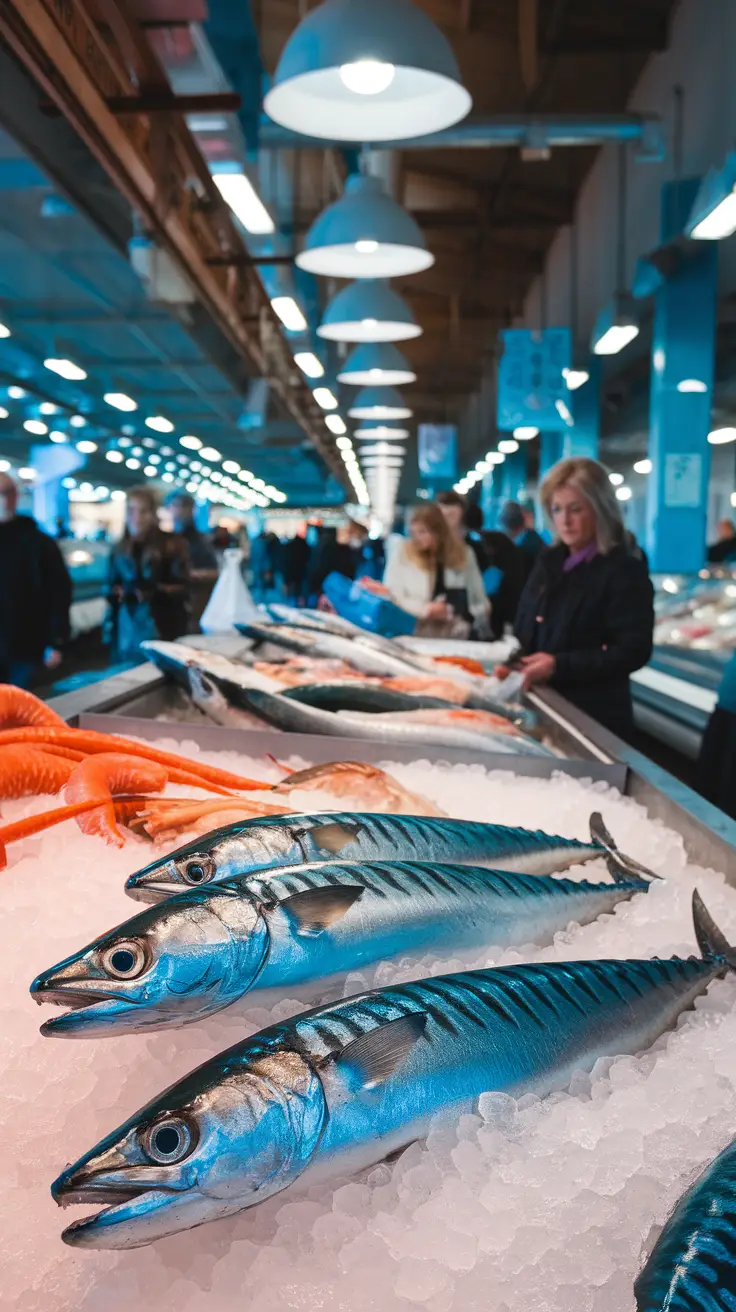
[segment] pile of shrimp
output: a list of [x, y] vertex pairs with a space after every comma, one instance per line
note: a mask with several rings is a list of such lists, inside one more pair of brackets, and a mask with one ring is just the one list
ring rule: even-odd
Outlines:
[[[74, 819], [82, 831], [120, 848], [126, 841], [124, 830], [156, 842], [182, 841], [231, 823], [261, 815], [288, 813], [290, 807], [241, 796], [245, 792], [269, 790], [287, 794], [298, 787], [361, 799], [361, 809], [412, 814], [443, 814], [423, 799], [409, 792], [379, 768], [356, 762], [338, 762], [295, 773], [281, 765], [285, 778], [273, 786], [120, 736], [73, 728], [36, 696], [11, 685], [0, 685], [0, 800], [62, 793], [65, 805], [0, 826], [0, 870], [7, 865], [6, 847], [10, 843], [36, 834], [67, 819]], [[192, 786], [216, 796], [203, 799], [161, 797], [168, 784]]]

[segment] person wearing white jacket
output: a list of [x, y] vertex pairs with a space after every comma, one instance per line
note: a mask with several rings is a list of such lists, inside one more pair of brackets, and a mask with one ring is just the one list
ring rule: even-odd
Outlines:
[[472, 626], [482, 630], [487, 622], [489, 607], [482, 578], [474, 552], [463, 542], [450, 533], [442, 513], [435, 504], [416, 506], [409, 516], [409, 536], [398, 544], [389, 557], [383, 581], [393, 601], [420, 621], [420, 625], [438, 635], [466, 636]]

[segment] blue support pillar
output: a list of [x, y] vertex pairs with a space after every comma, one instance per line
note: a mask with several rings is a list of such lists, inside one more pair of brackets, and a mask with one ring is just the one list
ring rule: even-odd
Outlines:
[[559, 432], [542, 432], [539, 439], [540, 445], [539, 478], [540, 483], [552, 466], [558, 462], [562, 455], [563, 443], [563, 434]]
[[58, 518], [68, 523], [69, 509], [68, 491], [63, 485], [63, 478], [85, 466], [85, 458], [71, 445], [42, 445], [31, 447], [31, 463], [36, 472], [36, 478], [33, 488], [33, 513], [40, 526], [52, 535], [56, 534]]
[[208, 534], [210, 526], [210, 503], [206, 500], [199, 500], [195, 502], [193, 516], [195, 525], [199, 532]]
[[589, 374], [589, 380], [581, 387], [570, 393], [569, 407], [575, 423], [562, 436], [561, 458], [585, 457], [598, 460], [600, 429], [600, 381], [601, 359], [592, 355], [586, 362], [585, 367]]
[[527, 453], [526, 448], [523, 443], [516, 452], [506, 455], [504, 462], [501, 466], [496, 466], [496, 470], [500, 470], [500, 491], [502, 501], [523, 501], [526, 496], [527, 466]]
[[[653, 466], [648, 482], [646, 547], [652, 571], [694, 573], [704, 564], [710, 459], [707, 437], [709, 431], [713, 383], [717, 297], [717, 243], [700, 242], [681, 259], [677, 268], [656, 293], [652, 350], [649, 456]], [[682, 231], [700, 181], [690, 179], [664, 185], [662, 193], [661, 224], [663, 243], [671, 240]], [[678, 384], [687, 379], [703, 384], [702, 391], [678, 391]]]

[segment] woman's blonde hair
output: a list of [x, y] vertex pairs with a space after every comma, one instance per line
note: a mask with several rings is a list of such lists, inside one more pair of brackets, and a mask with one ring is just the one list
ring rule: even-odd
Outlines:
[[573, 487], [591, 505], [596, 521], [596, 536], [598, 549], [602, 555], [626, 542], [626, 533], [618, 503], [606, 469], [597, 461], [583, 457], [563, 460], [554, 465], [543, 480], [540, 489], [540, 499], [548, 519], [552, 523], [551, 509], [555, 493], [565, 485]]
[[450, 568], [462, 568], [466, 560], [467, 548], [464, 543], [454, 538], [438, 505], [429, 502], [414, 507], [410, 513], [408, 520], [409, 531], [415, 522], [423, 524], [435, 538], [436, 548], [434, 552], [424, 552], [419, 550], [411, 539], [407, 539], [407, 554], [412, 561], [428, 571], [433, 570], [439, 565]]

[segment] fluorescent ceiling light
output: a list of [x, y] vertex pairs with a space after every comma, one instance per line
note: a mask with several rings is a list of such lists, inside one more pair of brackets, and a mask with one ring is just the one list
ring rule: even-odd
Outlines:
[[345, 436], [342, 436], [337, 439], [336, 445], [339, 450], [343, 451], [352, 450], [352, 443], [349, 437]]
[[73, 414], [69, 421], [71, 426], [77, 428], [85, 427], [87, 424], [87, 419], [83, 416], [79, 414]]
[[634, 472], [643, 475], [649, 474], [652, 470], [653, 466], [651, 459], [645, 458], [634, 463], [633, 468]]
[[327, 208], [315, 221], [306, 236], [304, 248], [296, 257], [296, 265], [317, 275], [347, 278], [387, 278], [417, 273], [430, 267], [435, 257], [427, 250], [424, 236], [415, 220], [386, 193], [379, 179], [370, 175], [354, 174], [347, 179], [343, 196]]
[[52, 415], [56, 414], [59, 408], [57, 405], [49, 401], [42, 401], [39, 407], [40, 413], [44, 415]]
[[519, 450], [519, 442], [513, 439], [505, 439], [498, 442], [498, 451], [505, 454], [511, 454]]
[[555, 399], [555, 407], [559, 415], [568, 426], [574, 426], [574, 420], [568, 406], [562, 398]]
[[0, 406], [0, 419], [5, 419], [9, 417], [9, 411], [4, 407]]
[[348, 413], [353, 418], [379, 421], [397, 419], [411, 418], [412, 411], [407, 405], [400, 392], [393, 388], [380, 388], [373, 386], [369, 386], [360, 390]]
[[65, 433], [58, 430], [54, 430], [49, 433], [49, 439], [52, 443], [63, 444], [68, 440]]
[[4, 323], [0, 322], [0, 339], [5, 339], [11, 337], [11, 330]]
[[294, 358], [295, 362], [305, 375], [310, 378], [319, 378], [323, 376], [325, 371], [321, 361], [311, 352], [298, 352], [294, 354]]
[[271, 235], [275, 230], [274, 222], [249, 179], [243, 172], [218, 172], [213, 174], [213, 180], [224, 200], [248, 232], [254, 235]]
[[130, 412], [137, 410], [137, 402], [129, 396], [121, 392], [109, 392], [104, 394], [103, 400], [109, 405], [121, 411]]
[[539, 435], [539, 428], [532, 426], [520, 426], [513, 429], [513, 437], [518, 440], [521, 441], [531, 440]]
[[42, 421], [30, 419], [23, 422], [23, 428], [28, 432], [35, 435], [45, 435], [49, 432], [48, 425]]
[[202, 441], [197, 437], [193, 435], [185, 435], [179, 438], [180, 445], [188, 450], [199, 451], [202, 447]]
[[598, 317], [591, 336], [591, 348], [596, 355], [614, 355], [623, 350], [639, 334], [639, 321], [636, 303], [630, 295], [617, 292]]
[[680, 381], [677, 385], [678, 392], [685, 393], [706, 393], [708, 389], [707, 384], [701, 380], [689, 378]]
[[3, 459], [0, 462], [0, 473], [5, 473], [9, 471], [11, 467], [10, 461]]
[[293, 332], [304, 332], [307, 327], [307, 322], [300, 308], [292, 296], [278, 296], [271, 299], [272, 307], [286, 329]]
[[708, 435], [708, 443], [715, 445], [725, 444], [736, 440], [736, 428], [732, 427], [723, 427], [712, 430]]
[[696, 240], [717, 240], [725, 238], [733, 234], [736, 230], [736, 190], [727, 196], [691, 230], [690, 237]]
[[157, 416], [150, 416], [145, 419], [145, 425], [157, 432], [164, 433], [168, 433], [174, 431], [174, 424], [168, 419], [161, 415]]
[[84, 439], [76, 443], [76, 449], [83, 454], [91, 454], [98, 450], [96, 442], [89, 440], [84, 440]]
[[123, 453], [116, 449], [112, 449], [106, 452], [106, 458], [110, 463], [119, 464], [123, 462], [124, 458]]
[[86, 379], [88, 375], [85, 370], [71, 360], [64, 358], [48, 358], [43, 361], [44, 367], [65, 379], [71, 381], [81, 381]]
[[231, 460], [225, 460], [223, 463], [223, 470], [229, 474], [237, 474], [240, 470], [240, 465], [237, 461]]
[[17, 400], [25, 398], [27, 394], [25, 389], [16, 385], [10, 385], [7, 390], [8, 397], [13, 400]]
[[345, 434], [347, 430], [346, 425], [342, 417], [336, 414], [328, 414], [325, 418], [325, 423], [330, 432], [339, 436]]
[[562, 371], [568, 390], [573, 391], [581, 387], [588, 381], [590, 376], [588, 371], [584, 369], [565, 368]]
[[359, 440], [370, 440], [378, 438], [391, 439], [398, 441], [405, 440], [409, 435], [409, 430], [381, 425], [371, 425], [356, 429], [354, 435]]
[[611, 484], [615, 486], [619, 486], [623, 484], [624, 480], [623, 475], [617, 472], [612, 472], [614, 473], [609, 473], [609, 480]]
[[126, 493], [122, 490], [116, 489], [111, 492], [111, 499], [117, 501], [124, 501], [126, 498]]
[[327, 340], [353, 342], [392, 342], [406, 340], [419, 336], [423, 330], [416, 322], [412, 311], [407, 302], [384, 281], [377, 279], [361, 279], [349, 285], [336, 295], [328, 307], [317, 334]]
[[144, 466], [143, 471], [144, 475], [148, 477], [157, 477], [158, 473], [157, 467], [151, 464]]
[[407, 360], [397, 347], [389, 343], [364, 343], [355, 347], [348, 357], [338, 375], [338, 381], [351, 385], [371, 384], [373, 387], [392, 386], [403, 383], [410, 383], [416, 380], [416, 375]]
[[632, 489], [627, 486], [623, 485], [617, 487], [615, 495], [618, 500], [623, 501], [627, 501], [631, 499], [632, 495]]
[[[221, 453], [213, 447], [201, 447], [199, 454], [201, 459], [212, 462], [219, 462], [222, 458]], [[173, 454], [172, 450], [167, 450], [162, 453], [169, 455]]]
[[30, 481], [36, 478], [37, 472], [34, 467], [21, 467], [18, 471], [19, 478]]
[[695, 240], [718, 240], [729, 236], [736, 231], [736, 151], [728, 155], [723, 166], [709, 170], [700, 185], [685, 227], [685, 233]]
[[310, 137], [355, 142], [377, 142], [431, 134], [464, 118], [471, 106], [471, 97], [461, 84], [458, 66], [450, 44], [426, 13], [406, 0], [372, 0], [368, 10], [362, 0], [329, 0], [305, 15], [285, 45], [264, 103], [265, 112], [276, 122]]
[[338, 402], [331, 390], [326, 387], [318, 387], [313, 390], [313, 396], [322, 409], [327, 410], [337, 409]]
[[126, 467], [133, 470], [137, 470], [141, 468], [141, 463], [139, 459], [134, 457], [129, 457], [125, 462]]

